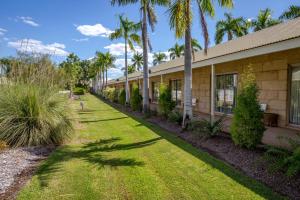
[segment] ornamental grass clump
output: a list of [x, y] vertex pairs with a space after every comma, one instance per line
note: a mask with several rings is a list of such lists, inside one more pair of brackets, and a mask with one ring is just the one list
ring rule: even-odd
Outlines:
[[0, 88], [1, 91], [0, 96], [0, 140], [4, 141], [8, 145], [13, 147], [26, 146], [46, 145], [51, 144], [61, 144], [65, 139], [69, 137], [73, 130], [72, 124], [68, 114], [66, 97], [60, 95], [57, 91], [37, 86], [25, 84], [15, 84], [2, 86]]
[[230, 130], [232, 138], [235, 144], [243, 147], [250, 148], [254, 148], [259, 142], [260, 144], [265, 129], [264, 125], [262, 121], [263, 117], [263, 112], [260, 107], [258, 99], [258, 95], [259, 91], [256, 81], [255, 76], [250, 65], [246, 71], [242, 74], [241, 78], [241, 82], [239, 90], [239, 94], [237, 98], [237, 105], [234, 111], [234, 115], [232, 124]]

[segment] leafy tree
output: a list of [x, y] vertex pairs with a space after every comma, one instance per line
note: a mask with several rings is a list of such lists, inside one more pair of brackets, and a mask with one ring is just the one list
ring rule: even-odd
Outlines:
[[138, 52], [134, 54], [131, 60], [132, 62], [132, 66], [136, 67], [135, 68], [135, 72], [136, 70], [139, 71], [142, 69], [143, 63], [143, 55], [142, 53], [138, 53]]
[[72, 93], [72, 88], [78, 81], [78, 76], [80, 72], [80, 60], [78, 56], [73, 53], [72, 53], [68, 55], [67, 59], [60, 64], [60, 66], [63, 70], [65, 74], [66, 77], [65, 78], [67, 83], [67, 87], [71, 90]]
[[280, 20], [274, 19], [271, 16], [272, 12], [271, 9], [268, 8], [264, 10], [260, 10], [258, 15], [256, 19], [251, 22], [252, 26], [254, 29], [254, 31], [258, 31], [272, 26], [280, 23]]
[[161, 52], [157, 52], [159, 53], [154, 53], [153, 60], [153, 65], [157, 65], [162, 63], [165, 62], [165, 61], [167, 58], [166, 54]]
[[[169, 11], [169, 18], [170, 27], [175, 30], [175, 34], [177, 38], [185, 37], [185, 45], [184, 56], [185, 54], [184, 63], [184, 102], [183, 117], [183, 121], [182, 125], [185, 126], [185, 120], [187, 117], [191, 118], [193, 117], [192, 110], [192, 84], [191, 80], [192, 76], [192, 42], [191, 29], [193, 18], [193, 11], [191, 7], [194, 2], [199, 11], [201, 26], [204, 37], [205, 44], [204, 45], [204, 52], [206, 53], [207, 51], [209, 40], [207, 25], [205, 18], [205, 15], [214, 16], [215, 12], [213, 2], [212, 0], [199, 0], [195, 1], [191, 0], [172, 0], [171, 8], [170, 6]], [[233, 0], [218, 0], [219, 6], [229, 7], [233, 6]]]
[[279, 19], [284, 20], [293, 19], [299, 17], [300, 17], [300, 6], [292, 5], [289, 8], [289, 9], [282, 13], [282, 14], [279, 18]]
[[241, 82], [239, 90], [239, 94], [237, 98], [237, 105], [234, 111], [234, 115], [232, 124], [230, 129], [232, 138], [235, 144], [244, 147], [249, 148], [253, 148], [261, 141], [265, 128], [263, 122], [262, 123], [263, 116], [258, 99], [259, 90], [255, 80], [255, 76], [251, 67], [250, 67], [241, 75]]
[[149, 47], [151, 51], [150, 39], [149, 41], [148, 34], [148, 22], [153, 32], [156, 22], [157, 24], [157, 19], [154, 8], [155, 5], [164, 6], [168, 6], [169, 4], [169, 0], [110, 0], [113, 5], [117, 4], [121, 6], [130, 4], [134, 4], [139, 3], [140, 5], [139, 11], [141, 12], [142, 22], [142, 30], [143, 62], [143, 98], [143, 112], [148, 112], [149, 110], [149, 86], [148, 84], [149, 80], [148, 59], [148, 49]]
[[[128, 18], [124, 18], [121, 14], [119, 17], [120, 27], [115, 30], [110, 36], [110, 39], [113, 40], [121, 38], [124, 38], [125, 44], [125, 73], [126, 81], [125, 85], [126, 99], [126, 103], [129, 103], [129, 93], [128, 74], [128, 59], [127, 61], [128, 53], [128, 49], [127, 51], [128, 45], [131, 50], [134, 50], [134, 43], [140, 44], [140, 37], [137, 33], [141, 28], [141, 23], [135, 23], [131, 21], [130, 22]], [[114, 4], [115, 0], [111, 2]]]
[[215, 43], [217, 44], [221, 43], [226, 33], [228, 41], [233, 39], [235, 37], [239, 37], [248, 34], [248, 28], [249, 28], [248, 24], [244, 18], [242, 17], [234, 18], [231, 14], [227, 13], [225, 13], [225, 20], [221, 20], [217, 22], [216, 26]]
[[170, 59], [172, 60], [178, 58], [182, 56], [184, 51], [184, 45], [180, 45], [177, 43], [175, 43], [174, 47], [173, 47], [168, 50], [170, 54]]

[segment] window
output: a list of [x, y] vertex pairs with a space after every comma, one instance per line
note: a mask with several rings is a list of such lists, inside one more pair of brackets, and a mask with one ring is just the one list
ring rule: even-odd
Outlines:
[[291, 70], [291, 74], [290, 93], [290, 118], [290, 123], [297, 125], [300, 125], [300, 67], [296, 67]]
[[215, 111], [224, 113], [228, 114], [233, 112], [233, 108], [234, 108], [236, 104], [237, 84], [237, 74], [228, 74], [224, 75], [217, 75], [216, 78], [216, 96], [215, 107]]
[[171, 80], [170, 82], [172, 95], [172, 99], [176, 102], [176, 105], [181, 105], [182, 96], [181, 87], [181, 80]]
[[153, 102], [157, 102], [159, 97], [159, 82], [152, 82], [152, 100]]

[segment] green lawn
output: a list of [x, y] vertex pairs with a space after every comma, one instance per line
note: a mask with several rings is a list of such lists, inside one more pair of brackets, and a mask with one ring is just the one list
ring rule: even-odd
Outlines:
[[[280, 198], [268, 188], [261, 184], [237, 172], [231, 167], [203, 152], [196, 149], [187, 143], [165, 131], [141, 119], [135, 119], [120, 112], [91, 95], [85, 96], [87, 112], [78, 112], [77, 117], [81, 123], [77, 128], [75, 139], [69, 144], [59, 148], [43, 163], [37, 173], [19, 194], [18, 199], [86, 199], [135, 199], [139, 200], [144, 199], [161, 199], [165, 200], [176, 199], [276, 199]], [[75, 101], [73, 107], [79, 109], [79, 102]]]

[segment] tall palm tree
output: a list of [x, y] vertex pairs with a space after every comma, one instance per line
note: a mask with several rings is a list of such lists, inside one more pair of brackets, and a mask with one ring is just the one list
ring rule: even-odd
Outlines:
[[134, 54], [131, 60], [132, 61], [132, 65], [134, 66], [137, 71], [140, 71], [143, 65], [143, 57], [142, 53], [138, 53], [138, 52]]
[[141, 28], [141, 23], [135, 23], [131, 21], [128, 20], [128, 18], [124, 18], [121, 14], [119, 17], [120, 27], [116, 29], [113, 33], [110, 34], [110, 39], [112, 40], [122, 38], [124, 38], [125, 44], [124, 43], [125, 53], [125, 73], [126, 81], [125, 85], [126, 101], [127, 105], [129, 102], [129, 93], [128, 74], [128, 59], [127, 61], [128, 53], [128, 45], [131, 50], [134, 50], [134, 43], [141, 44], [140, 37], [137, 33]]
[[216, 26], [215, 43], [217, 44], [221, 43], [226, 33], [227, 35], [227, 37], [228, 41], [233, 39], [235, 37], [239, 37], [248, 34], [248, 26], [246, 20], [242, 17], [235, 18], [229, 13], [225, 13], [225, 20], [221, 20], [217, 22]]
[[184, 51], [184, 45], [180, 45], [177, 43], [175, 43], [174, 47], [171, 48], [167, 51], [171, 54], [169, 55], [171, 60], [178, 58], [182, 56]]
[[153, 58], [153, 65], [157, 65], [162, 63], [166, 61], [167, 57], [165, 53], [159, 52], [158, 53], [154, 53]]
[[256, 19], [252, 21], [252, 26], [254, 29], [254, 31], [258, 31], [280, 23], [280, 20], [274, 19], [271, 16], [272, 12], [271, 9], [268, 8], [264, 10], [260, 10], [258, 15]]
[[95, 63], [97, 72], [96, 75], [96, 80], [97, 88], [98, 92], [99, 90], [101, 91], [103, 90], [104, 76], [104, 69], [105, 57], [104, 53], [100, 52], [96, 52], [96, 58]]
[[148, 22], [153, 32], [154, 31], [154, 27], [157, 22], [157, 19], [154, 8], [155, 5], [164, 6], [170, 5], [169, 4], [169, 0], [111, 0], [112, 5], [113, 5], [117, 4], [121, 6], [131, 4], [139, 3], [140, 5], [140, 9], [142, 20], [141, 18], [142, 24], [142, 33], [143, 55], [143, 107], [143, 111], [144, 113], [149, 111], [149, 86], [148, 84], [149, 80], [148, 59], [148, 48], [151, 49], [150, 41], [148, 37]]
[[280, 20], [293, 19], [299, 17], [300, 17], [300, 6], [292, 5], [288, 8], [289, 9], [284, 12], [283, 13], [279, 18]]
[[117, 58], [113, 56], [110, 52], [106, 52], [104, 55], [104, 59], [105, 67], [104, 65], [105, 73], [105, 89], [107, 86], [108, 77], [108, 73], [107, 73], [109, 69], [114, 67], [114, 63], [116, 59]]
[[[172, 0], [172, 4], [169, 10], [170, 16], [169, 22], [172, 29], [175, 29], [175, 34], [177, 38], [185, 37], [185, 48], [184, 52], [185, 56], [184, 61], [184, 98], [183, 121], [182, 126], [184, 127], [186, 122], [188, 118], [190, 119], [193, 117], [192, 112], [192, 52], [191, 39], [192, 41], [191, 30], [193, 12], [191, 7], [193, 2], [197, 5], [200, 16], [201, 27], [204, 37], [205, 44], [204, 45], [204, 51], [206, 54], [209, 42], [209, 38], [206, 20], [205, 19], [205, 15], [214, 16], [214, 6], [212, 0]], [[219, 6], [229, 7], [233, 6], [233, 0], [218, 0]]]

